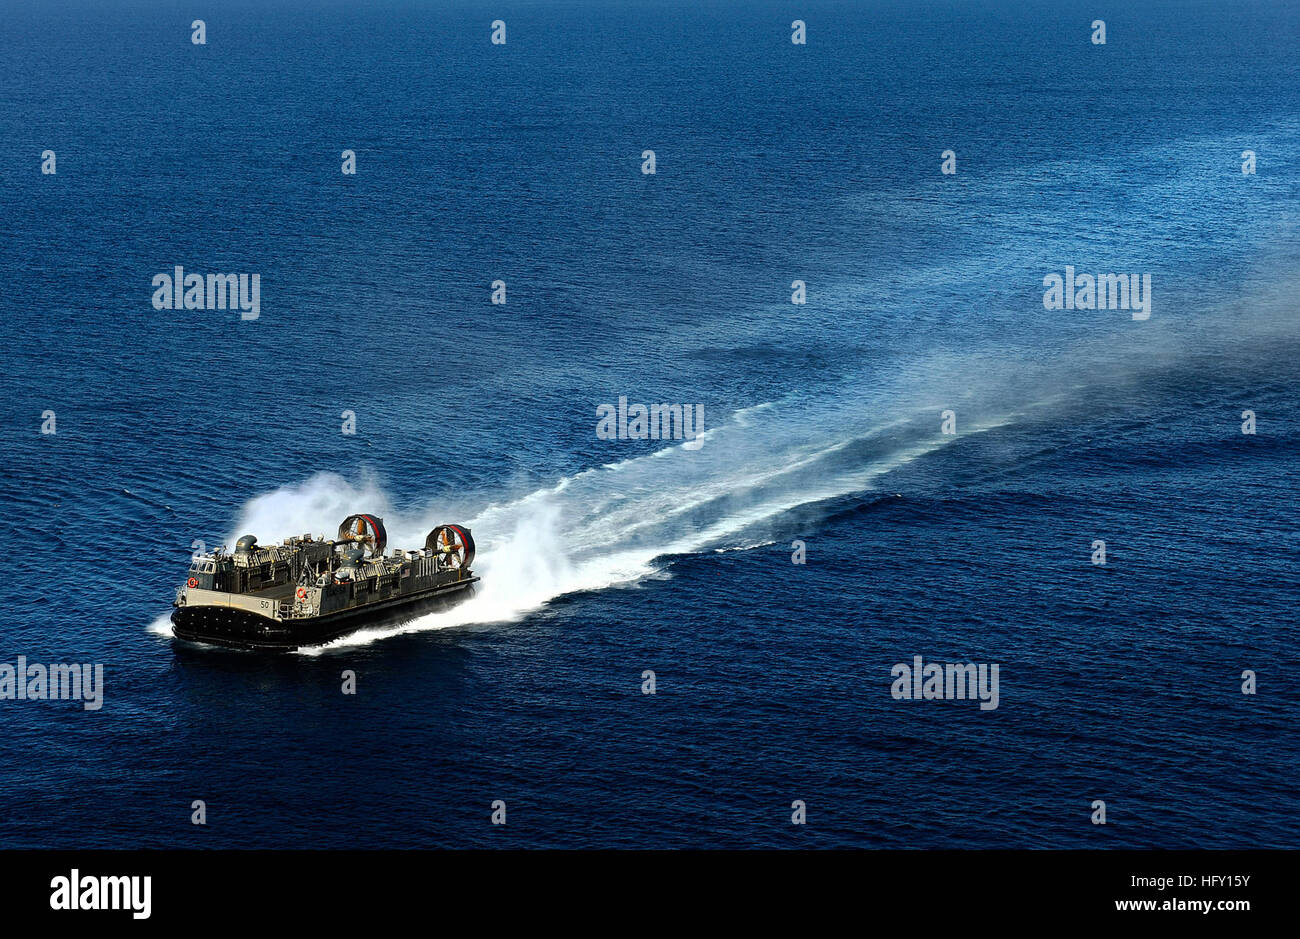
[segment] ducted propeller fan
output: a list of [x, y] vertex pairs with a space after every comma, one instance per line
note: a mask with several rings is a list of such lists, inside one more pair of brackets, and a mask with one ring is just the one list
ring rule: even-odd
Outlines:
[[382, 518], [368, 514], [356, 514], [347, 517], [340, 526], [337, 539], [341, 542], [352, 542], [362, 547], [372, 557], [378, 557], [382, 555], [387, 543], [387, 537]]
[[426, 540], [425, 549], [434, 551], [442, 559], [445, 566], [455, 569], [468, 569], [472, 564], [475, 553], [475, 545], [469, 529], [456, 525], [441, 525], [430, 532]]

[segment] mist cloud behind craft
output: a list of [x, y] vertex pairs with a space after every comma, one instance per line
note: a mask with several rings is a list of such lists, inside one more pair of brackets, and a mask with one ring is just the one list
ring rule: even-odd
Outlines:
[[[1105, 399], [1126, 395], [1147, 376], [1195, 369], [1199, 358], [1213, 351], [1220, 367], [1264, 367], [1300, 339], [1297, 293], [1271, 290], [1230, 307], [1184, 308], [1178, 317], [1134, 343], [1129, 337], [1112, 336], [1078, 341], [1051, 360], [1030, 362], [1011, 356], [932, 356], [909, 367], [906, 387], [884, 388], [865, 375], [819, 402], [796, 395], [739, 411], [714, 432], [708, 455], [678, 443], [643, 456], [595, 467], [520, 496], [463, 494], [453, 514], [469, 512], [469, 528], [491, 534], [480, 540], [478, 569], [486, 582], [474, 599], [454, 610], [426, 615], [400, 625], [369, 630], [302, 653], [310, 655], [406, 633], [517, 619], [564, 594], [632, 584], [645, 577], [669, 573], [671, 555], [759, 546], [798, 534], [780, 521], [790, 510], [817, 506], [842, 496], [873, 496], [886, 491], [890, 472], [966, 435], [987, 432], [1029, 417], [1050, 427], [1106, 408]], [[244, 506], [228, 544], [247, 531], [265, 532], [274, 539], [306, 531], [327, 532], [356, 505], [370, 506], [385, 516], [393, 543], [415, 543], [448, 516], [447, 504], [396, 511], [378, 469], [368, 469], [356, 483], [329, 472], [255, 497]], [[933, 434], [941, 403], [959, 402], [963, 417], [958, 434], [946, 437]], [[913, 411], [884, 422], [871, 421], [870, 406], [904, 408], [910, 394]], [[170, 633], [164, 616], [150, 626], [159, 635]], [[870, 456], [841, 461], [852, 447]]]

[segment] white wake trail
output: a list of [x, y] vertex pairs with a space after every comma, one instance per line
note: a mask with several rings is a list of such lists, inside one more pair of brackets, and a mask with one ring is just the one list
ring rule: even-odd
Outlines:
[[[427, 615], [401, 625], [364, 630], [303, 654], [366, 644], [394, 635], [479, 623], [514, 621], [566, 594], [630, 584], [661, 571], [656, 558], [756, 543], [754, 537], [734, 546], [727, 541], [796, 507], [874, 488], [878, 478], [959, 438], [938, 434], [938, 422], [927, 413], [925, 425], [934, 429], [917, 439], [889, 447], [875, 459], [833, 470], [821, 464], [855, 443], [892, 430], [906, 421], [893, 421], [849, 434], [825, 434], [820, 441], [795, 440], [779, 408], [748, 409], [743, 418], [713, 429], [712, 438], [698, 451], [675, 446], [580, 473], [524, 497], [485, 508], [469, 519], [450, 519], [444, 510], [386, 516], [392, 545], [417, 544], [435, 524], [461, 520], [472, 529], [479, 547], [475, 568], [482, 580], [475, 597], [448, 611]], [[353, 488], [335, 476], [318, 476], [295, 488], [279, 490], [249, 504], [238, 531], [297, 531], [274, 523], [278, 513], [290, 505], [294, 516], [314, 529], [373, 504], [388, 505], [382, 493], [367, 487]], [[1002, 417], [968, 427], [961, 436], [989, 430], [1010, 420]]]

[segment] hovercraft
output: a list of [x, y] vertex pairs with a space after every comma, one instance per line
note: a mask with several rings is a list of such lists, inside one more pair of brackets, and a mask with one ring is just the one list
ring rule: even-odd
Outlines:
[[430, 530], [422, 550], [395, 550], [386, 555], [387, 537], [382, 518], [367, 513], [346, 517], [333, 540], [306, 534], [285, 539], [281, 545], [262, 546], [252, 534], [239, 538], [232, 553], [222, 546], [210, 553], [195, 555], [185, 585], [178, 589], [171, 618], [174, 635], [185, 640], [239, 649], [288, 651], [337, 639], [364, 627], [391, 624], [450, 607], [471, 597], [478, 579], [471, 570], [475, 549], [470, 529], [449, 523]]

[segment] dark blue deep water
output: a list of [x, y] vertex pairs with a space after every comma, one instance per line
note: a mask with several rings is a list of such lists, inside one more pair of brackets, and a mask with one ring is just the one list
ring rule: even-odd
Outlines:
[[[1300, 482], [1300, 7], [1291, 2], [564, 2], [37, 2], [0, 3], [0, 373], [4, 374], [0, 661], [102, 663], [105, 704], [0, 699], [0, 845], [7, 847], [1300, 847], [1297, 618]], [[453, 613], [282, 658], [204, 650], [169, 639], [164, 621], [194, 543], [328, 531], [355, 510], [382, 513], [397, 545], [414, 546], [436, 522], [464, 521], [478, 536], [484, 592]], [[619, 399], [704, 405], [704, 445], [599, 439], [595, 408]], [[174, 268], [260, 275], [260, 313], [154, 309], [152, 277]], [[1119, 310], [1045, 310], [1043, 278], [1066, 269], [1151, 274], [1151, 318]], [[1000, 702], [894, 700], [890, 669], [913, 659], [1000, 665]], [[790, 43], [793, 18], [807, 22], [807, 45]], [[191, 825], [192, 801], [207, 802], [207, 826]], [[792, 801], [807, 803], [808, 825], [790, 824]], [[508, 24], [504, 47], [488, 41], [495, 18]], [[509, 807], [505, 828], [488, 820], [496, 799]], [[189, 41], [194, 18], [206, 19], [206, 45]], [[1091, 824], [1093, 800], [1107, 802], [1107, 825]]]

